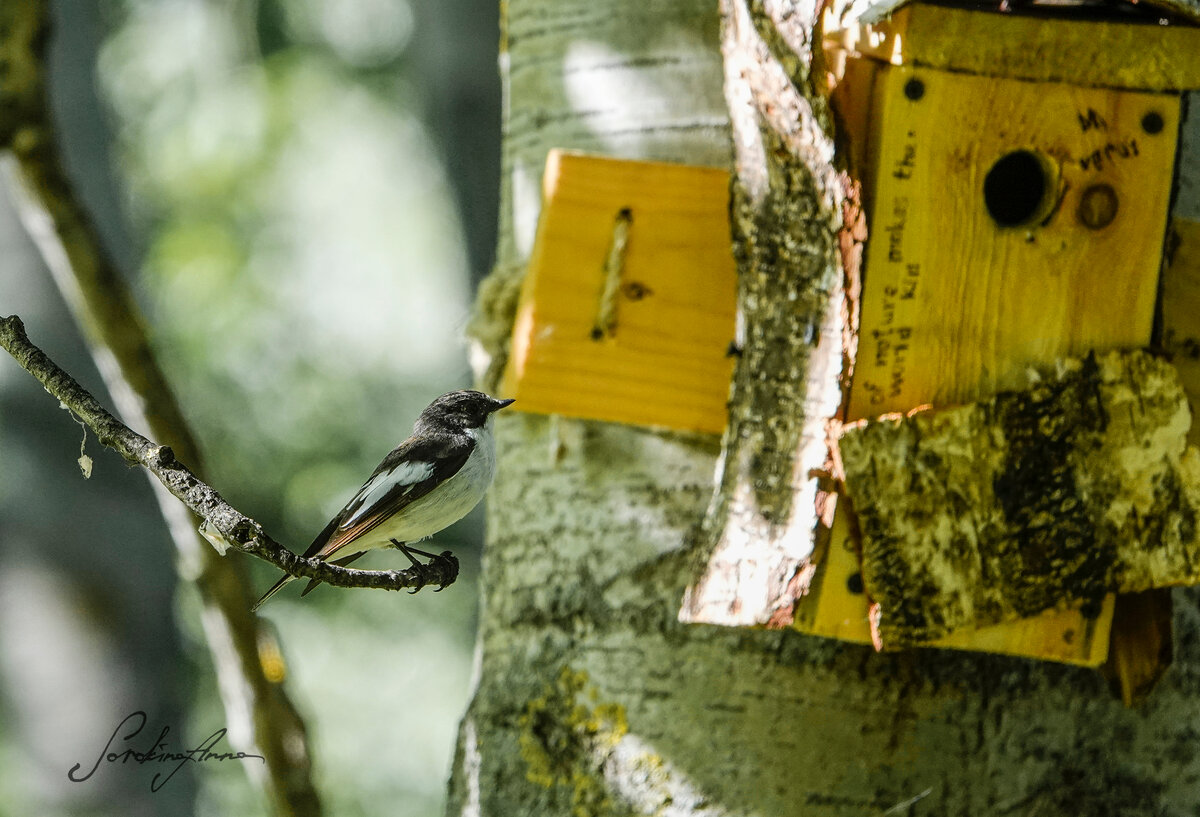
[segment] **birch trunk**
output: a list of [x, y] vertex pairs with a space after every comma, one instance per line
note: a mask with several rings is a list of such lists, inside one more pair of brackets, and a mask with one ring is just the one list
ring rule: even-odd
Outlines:
[[[693, 546], [712, 493], [720, 439], [655, 432], [635, 427], [516, 414], [498, 417], [499, 472], [490, 503], [476, 690], [460, 732], [447, 814], [495, 817], [574, 815], [734, 815], [1009, 814], [1042, 815], [1193, 814], [1200, 805], [1200, 755], [1193, 746], [1200, 721], [1200, 631], [1195, 592], [1176, 592], [1177, 654], [1174, 666], [1142, 710], [1125, 710], [1094, 671], [993, 656], [930, 650], [891, 654], [782, 631], [680, 624], [677, 617], [690, 575]], [[506, 97], [503, 198], [497, 271], [484, 286], [474, 332], [485, 352], [489, 386], [500, 368], [521, 274], [536, 228], [540, 170], [550, 147], [581, 149], [613, 156], [728, 166], [732, 155], [722, 84], [717, 3], [709, 0], [509, 0], [503, 62]]]

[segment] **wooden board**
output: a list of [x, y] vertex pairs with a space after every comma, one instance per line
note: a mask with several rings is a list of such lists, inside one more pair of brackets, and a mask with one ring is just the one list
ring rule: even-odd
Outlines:
[[[948, 406], [1023, 385], [1027, 366], [1097, 350], [1149, 344], [1170, 197], [1179, 117], [1179, 97], [994, 79], [901, 68], [885, 70], [875, 84], [879, 131], [875, 141], [870, 230], [863, 295], [861, 336], [849, 415], [853, 420], [928, 403]], [[1048, 161], [1052, 199], [1060, 197], [1045, 221], [1022, 227], [997, 227], [984, 201], [985, 176], [998, 160], [1018, 150], [1031, 150]], [[1103, 229], [1089, 229], [1078, 217], [1085, 193], [1107, 184], [1116, 195], [1115, 219]], [[1139, 123], [1150, 112], [1163, 120], [1159, 133], [1147, 135]], [[917, 101], [905, 97], [906, 85], [920, 81], [924, 95]]]
[[862, 54], [897, 65], [906, 64], [958, 72], [1099, 87], [1161, 91], [1200, 88], [1200, 28], [1176, 25], [1162, 26], [1143, 22], [1067, 20], [910, 3], [882, 22], [836, 33], [832, 36]]
[[552, 151], [544, 178], [544, 206], [514, 329], [511, 354], [500, 392], [515, 398], [521, 410], [644, 425], [720, 433], [726, 425], [726, 403], [733, 364], [727, 353], [735, 333], [735, 271], [728, 220], [728, 173], [721, 169], [619, 160]]
[[[867, 247], [860, 339], [849, 414], [854, 420], [926, 404], [953, 405], [1022, 385], [1027, 366], [1098, 349], [1138, 347], [1149, 344], [1178, 127], [1179, 97], [994, 79], [905, 67], [882, 69], [875, 79], [869, 181], [870, 238]], [[1110, 612], [1093, 622], [1073, 613], [1056, 613], [975, 633], [959, 632], [949, 638], [953, 645], [1095, 665], [1105, 658]], [[829, 553], [813, 593], [799, 605], [797, 627], [815, 634], [865, 641], [870, 637], [865, 596], [854, 592], [857, 562], [843, 515], [837, 514]], [[985, 176], [999, 158], [1016, 150], [1033, 150], [1045, 163], [1053, 194], [1045, 217], [1026, 226], [1002, 228], [990, 217], [983, 194]], [[1080, 221], [1082, 193], [1107, 184], [1117, 196], [1116, 217], [1105, 227], [1093, 230]], [[1146, 133], [1141, 123], [1148, 112], [1162, 119], [1156, 133]]]
[[[1163, 346], [1171, 356], [1189, 399], [1194, 417], [1200, 417], [1200, 221], [1177, 218], [1172, 220], [1169, 244], [1168, 262], [1163, 273]], [[1194, 423], [1189, 434], [1189, 443], [1200, 446], [1200, 423]]]

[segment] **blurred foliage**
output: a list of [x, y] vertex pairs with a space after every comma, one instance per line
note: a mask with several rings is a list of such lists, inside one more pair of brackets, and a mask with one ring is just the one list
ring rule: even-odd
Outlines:
[[[339, 497], [395, 443], [430, 397], [462, 383], [467, 376], [459, 338], [466, 311], [467, 289], [460, 233], [435, 153], [414, 114], [414, 92], [405, 78], [403, 48], [411, 33], [411, 12], [403, 0], [309, 1], [283, 6], [192, 0], [129, 2], [121, 6], [125, 15], [101, 54], [101, 77], [116, 114], [130, 209], [149, 237], [143, 284], [159, 349], [209, 454], [211, 476], [237, 503], [300, 542], [340, 505]], [[265, 57], [256, 42], [264, 37], [273, 43]], [[266, 37], [264, 19], [282, 24]]]
[[[117, 127], [117, 151], [128, 211], [147, 244], [138, 292], [149, 312], [156, 348], [205, 450], [207, 476], [231, 502], [299, 551], [346, 500], [432, 397], [467, 382], [462, 336], [469, 296], [461, 232], [441, 165], [418, 116], [421, 92], [412, 79], [405, 49], [420, 33], [407, 0], [116, 0], [108, 8], [113, 26], [99, 58], [101, 81]], [[278, 624], [295, 696], [309, 720], [319, 775], [332, 815], [438, 813], [457, 719], [465, 702], [475, 603], [475, 569], [469, 558], [459, 582], [444, 593], [413, 596], [323, 589], [299, 602], [295, 594], [282, 596], [263, 611]], [[262, 809], [243, 776], [206, 768], [201, 775], [201, 814], [253, 814]], [[190, 733], [201, 739], [224, 721], [210, 678], [200, 685]], [[478, 523], [456, 528], [431, 545], [472, 552]], [[198, 670], [205, 660], [194, 599], [183, 598], [180, 618], [192, 631]], [[254, 574], [264, 589], [275, 577], [259, 566]], [[385, 553], [374, 565], [393, 566]]]

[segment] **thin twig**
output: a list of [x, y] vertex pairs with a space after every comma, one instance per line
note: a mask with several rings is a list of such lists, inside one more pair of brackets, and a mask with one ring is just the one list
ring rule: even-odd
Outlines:
[[198, 479], [186, 466], [176, 460], [171, 448], [157, 444], [133, 431], [110, 413], [88, 392], [29, 340], [19, 316], [0, 317], [0, 344], [23, 367], [94, 432], [101, 443], [117, 452], [129, 462], [145, 467], [179, 500], [218, 530], [227, 542], [235, 548], [263, 559], [293, 576], [314, 579], [339, 587], [363, 587], [396, 590], [419, 587], [426, 583], [448, 585], [457, 578], [457, 562], [453, 557], [437, 560], [420, 571], [413, 569], [379, 571], [354, 569], [296, 555], [267, 535], [259, 524], [230, 506], [217, 491]]

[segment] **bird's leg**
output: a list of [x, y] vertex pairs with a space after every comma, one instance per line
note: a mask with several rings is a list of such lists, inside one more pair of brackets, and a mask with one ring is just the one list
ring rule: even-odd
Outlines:
[[[390, 539], [391, 543], [410, 560], [413, 569], [417, 574], [420, 583], [410, 591], [410, 594], [414, 594], [426, 585], [425, 571], [426, 565], [418, 561], [413, 554], [413, 549], [409, 548], [406, 544], [395, 539]], [[415, 551], [423, 555], [423, 551]]]
[[[392, 538], [392, 544], [409, 558], [415, 568], [419, 571], [428, 566], [420, 564], [413, 555], [415, 553], [435, 561], [447, 563], [447, 567], [453, 575], [457, 575], [458, 569], [458, 563], [456, 557], [449, 551], [444, 551], [438, 555], [407, 545]], [[449, 585], [443, 582], [435, 592], [439, 592]]]
[[438, 559], [442, 558], [442, 555], [437, 555], [405, 544], [403, 548], [413, 553], [427, 557], [431, 559]]
[[423, 555], [427, 555], [422, 552], [408, 547], [405, 543], [391, 538], [392, 545], [406, 556], [410, 561], [414, 568], [423, 566], [413, 555], [414, 551]]

